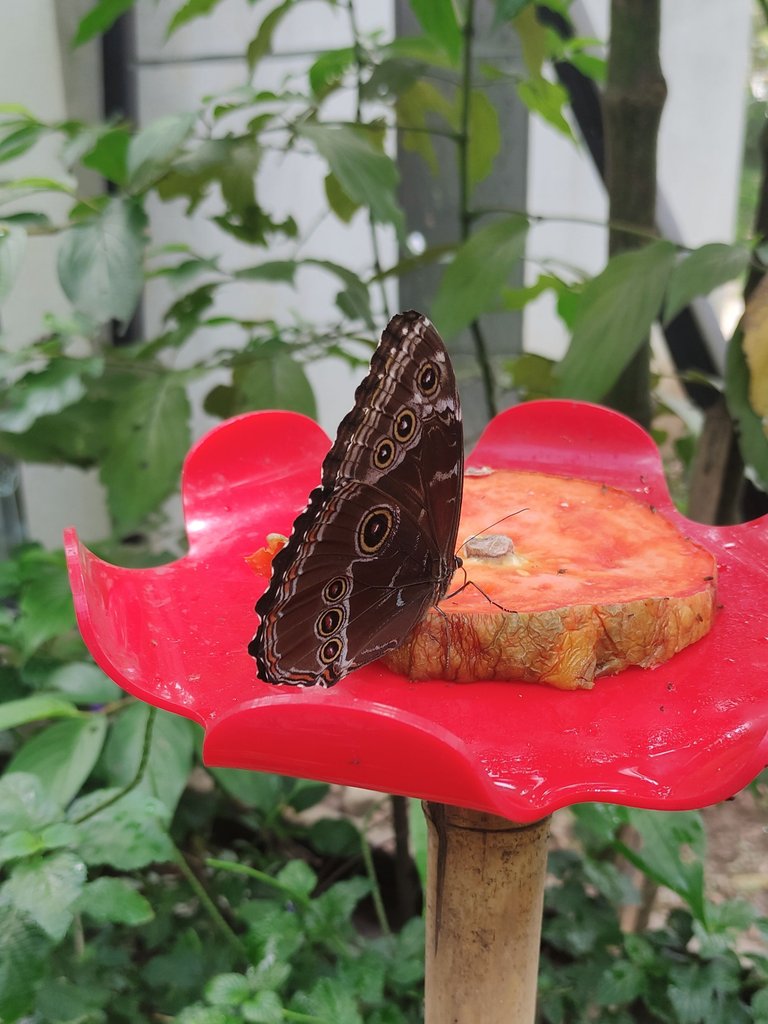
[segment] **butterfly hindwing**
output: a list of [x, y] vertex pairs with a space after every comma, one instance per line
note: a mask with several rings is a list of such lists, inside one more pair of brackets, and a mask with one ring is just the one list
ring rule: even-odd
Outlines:
[[370, 371], [356, 391], [354, 407], [341, 423], [336, 439], [323, 464], [321, 486], [311, 493], [307, 507], [297, 518], [288, 544], [275, 557], [270, 585], [255, 606], [262, 620], [249, 650], [256, 658], [260, 677], [268, 682], [301, 685], [331, 685], [344, 675], [403, 642], [411, 628], [446, 591], [457, 563], [454, 552], [460, 511], [463, 468], [463, 444], [459, 401], [450, 360], [439, 336], [427, 319], [413, 311], [392, 318], [372, 359]]

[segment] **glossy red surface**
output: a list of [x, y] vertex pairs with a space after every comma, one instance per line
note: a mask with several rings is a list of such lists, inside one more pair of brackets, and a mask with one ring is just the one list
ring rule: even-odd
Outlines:
[[602, 408], [573, 402], [538, 402], [520, 406], [497, 417], [478, 443], [469, 464], [527, 468], [594, 479], [625, 488], [651, 503], [718, 557], [720, 607], [711, 634], [655, 670], [632, 670], [599, 679], [593, 691], [563, 692], [539, 685], [507, 682], [411, 682], [375, 664], [357, 671], [330, 690], [272, 687], [258, 680], [246, 646], [256, 626], [253, 604], [266, 585], [244, 562], [270, 532], [287, 533], [315, 483], [329, 440], [313, 421], [287, 412], [254, 413], [226, 422], [203, 438], [189, 454], [182, 478], [190, 551], [184, 558], [159, 568], [132, 571], [104, 563], [79, 543], [73, 530], [66, 536], [71, 580], [81, 632], [98, 663], [122, 687], [146, 701], [197, 720], [206, 728], [204, 755], [209, 764], [271, 771], [426, 798], [489, 811], [524, 823], [574, 801], [599, 800], [672, 810], [702, 806], [729, 796], [747, 784], [768, 761], [768, 518], [732, 528], [712, 528], [689, 522], [674, 511], [663, 477], [658, 452], [649, 437], [631, 421]]

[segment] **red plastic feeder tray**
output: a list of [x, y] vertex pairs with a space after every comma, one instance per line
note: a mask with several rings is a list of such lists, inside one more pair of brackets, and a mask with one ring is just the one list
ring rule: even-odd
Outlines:
[[726, 798], [750, 782], [768, 761], [768, 518], [733, 527], [711, 527], [687, 521], [672, 507], [656, 446], [634, 422], [602, 408], [574, 402], [535, 402], [501, 413], [484, 432], [468, 464], [532, 470], [581, 477], [620, 487], [652, 505], [718, 558], [718, 610], [711, 633], [655, 670], [632, 669], [599, 680], [593, 691], [563, 692], [539, 685], [510, 682], [412, 682], [375, 663], [356, 671], [331, 690], [271, 686], [261, 682], [246, 648], [257, 621], [252, 607], [266, 584], [244, 562], [270, 532], [288, 533], [317, 478], [329, 441], [315, 422], [294, 413], [266, 412], [243, 415], [214, 429], [191, 450], [183, 472], [183, 494], [190, 553], [172, 564], [141, 570], [120, 568], [101, 561], [67, 532], [67, 556], [80, 629], [97, 662], [123, 689], [153, 704], [197, 720], [205, 729], [204, 757], [208, 764], [262, 770], [392, 792], [491, 812], [519, 822], [534, 821], [572, 802], [597, 799], [643, 807], [686, 810]]

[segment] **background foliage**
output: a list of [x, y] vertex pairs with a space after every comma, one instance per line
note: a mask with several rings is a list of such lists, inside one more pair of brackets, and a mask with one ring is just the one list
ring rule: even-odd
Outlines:
[[[303, 77], [276, 91], [259, 88], [259, 63], [270, 50], [274, 31], [301, 3], [287, 0], [268, 10], [247, 49], [248, 79], [194, 110], [137, 128], [123, 121], [47, 123], [15, 103], [0, 105], [0, 161], [8, 168], [0, 189], [0, 301], [10, 293], [27, 247], [42, 235], [57, 235], [59, 281], [72, 306], [68, 316], [44, 316], [39, 338], [20, 350], [10, 338], [0, 351], [0, 452], [16, 459], [96, 468], [106, 489], [113, 531], [96, 548], [111, 560], [144, 565], [170, 556], [155, 539], [190, 441], [191, 387], [203, 384], [205, 410], [218, 417], [269, 405], [316, 412], [305, 365], [322, 353], [358, 364], [361, 344], [377, 333], [386, 312], [382, 283], [432, 262], [442, 267], [431, 313], [448, 340], [469, 326], [477, 344], [478, 373], [485, 377], [482, 317], [489, 312], [519, 309], [545, 291], [553, 292], [572, 341], [558, 366], [529, 355], [509, 360], [508, 373], [524, 397], [548, 394], [600, 400], [618, 379], [655, 319], [670, 320], [691, 298], [745, 273], [756, 252], [748, 239], [685, 251], [662, 239], [615, 258], [591, 281], [551, 265], [527, 289], [510, 286], [531, 221], [523, 210], [473, 210], [474, 189], [492, 170], [500, 145], [498, 118], [485, 90], [501, 71], [488, 65], [478, 83], [468, 75], [474, 4], [467, 2], [461, 22], [452, 3], [412, 1], [421, 34], [389, 41], [361, 36], [348, 7], [354, 45], [322, 54]], [[75, 629], [62, 554], [29, 543], [0, 565], [0, 764], [0, 1020], [51, 1024], [176, 1019], [183, 1024], [302, 1021], [312, 1024], [391, 1024], [421, 1020], [423, 927], [419, 915], [397, 920], [366, 836], [366, 824], [324, 815], [326, 786], [272, 776], [203, 769], [197, 729], [190, 722], [145, 708], [123, 693], [92, 664]], [[586, 1021], [685, 1024], [768, 1020], [768, 958], [734, 949], [739, 938], [768, 928], [745, 903], [712, 904], [703, 885], [704, 836], [700, 817], [587, 806], [577, 809], [574, 849], [553, 854], [545, 920], [540, 1017], [551, 1024]], [[255, 177], [267, 155], [290, 150], [323, 160], [328, 216], [370, 222], [373, 259], [367, 273], [304, 254], [296, 219], [270, 211]], [[527, 69], [515, 86], [531, 113], [571, 136], [566, 93], [547, 71], [552, 60], [567, 60], [599, 82], [604, 66], [594, 40], [562, 39], [541, 24], [528, 0], [496, 0], [496, 21], [518, 32]], [[435, 136], [452, 139], [460, 184], [455, 242], [416, 254], [407, 252], [392, 139], [436, 167]], [[246, 321], [212, 312], [215, 301], [238, 281], [290, 287], [307, 271], [320, 272], [335, 295], [336, 317], [328, 323]], [[248, 244], [251, 259], [235, 267], [183, 245], [153, 246], [147, 203], [182, 199], [192, 212], [210, 195], [219, 199], [211, 219], [219, 231]], [[743, 459], [761, 487], [768, 481], [768, 455], [760, 418], [750, 403], [748, 366], [737, 342], [722, 387], [741, 429]], [[54, 138], [67, 168], [95, 170], [109, 188], [81, 195], [70, 178], [13, 177], [13, 159]], [[658, 886], [674, 891], [680, 903], [659, 928], [632, 932], [620, 927], [620, 912]], [[171, 281], [177, 293], [156, 336], [128, 333], [146, 280]], [[104, 32], [133, 0], [98, 0], [78, 26], [77, 44]], [[235, 325], [242, 341], [183, 358], [198, 333]], [[381, 266], [375, 238], [382, 226], [397, 234], [405, 256], [395, 266]], [[218, 0], [185, 0], [171, 17], [168, 33], [213, 10]], [[342, 89], [353, 91], [355, 116], [342, 122], [329, 115], [330, 101]], [[67, 214], [58, 222], [38, 210], [41, 192], [62, 196]], [[424, 864], [423, 827], [416, 813], [412, 840], [417, 864]], [[310, 826], [299, 815], [312, 807], [322, 809]], [[637, 892], [625, 864], [647, 882]]]

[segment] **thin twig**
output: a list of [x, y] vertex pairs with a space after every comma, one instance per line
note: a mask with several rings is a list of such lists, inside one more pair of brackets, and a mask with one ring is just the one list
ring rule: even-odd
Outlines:
[[371, 895], [379, 924], [383, 934], [390, 935], [391, 931], [387, 917], [379, 884], [376, 874], [369, 842], [367, 836], [372, 817], [379, 805], [374, 803], [364, 818], [360, 832], [361, 853], [368, 878], [371, 885]]
[[132, 780], [124, 787], [100, 804], [74, 820], [73, 823], [77, 825], [93, 817], [119, 801], [139, 785], [144, 777], [149, 760], [151, 750], [153, 730], [157, 712], [156, 707], [150, 707], [145, 728], [141, 757], [135, 774]]
[[[347, 0], [347, 8], [355, 55], [355, 85], [356, 105], [355, 120], [358, 125], [362, 125], [362, 78], [365, 65], [362, 56], [362, 49], [359, 31], [357, 23], [354, 0]], [[382, 314], [386, 316], [388, 309], [388, 300], [385, 282], [382, 276], [382, 263], [375, 223], [369, 206], [367, 214], [375, 276], [379, 286], [382, 308]]]
[[195, 894], [201, 905], [211, 919], [215, 926], [243, 962], [249, 962], [248, 953], [244, 945], [228, 924], [207, 891], [189, 865], [183, 852], [176, 846], [176, 863], [188, 884]]

